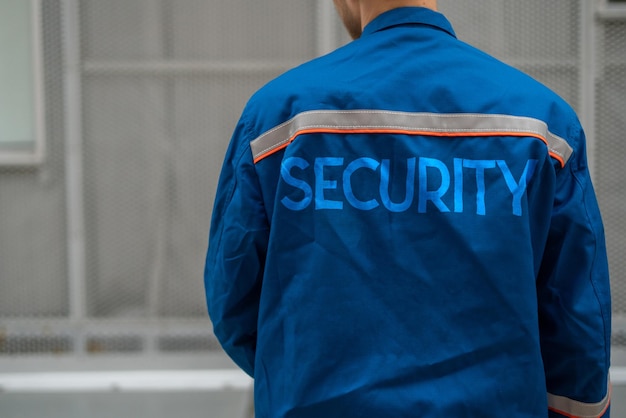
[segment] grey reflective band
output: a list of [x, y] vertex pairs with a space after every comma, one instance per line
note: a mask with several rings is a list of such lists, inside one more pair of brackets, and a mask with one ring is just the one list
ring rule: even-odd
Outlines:
[[562, 138], [551, 133], [545, 122], [533, 118], [494, 114], [470, 114], [466, 113], [454, 114], [418, 113], [375, 110], [318, 110], [300, 113], [288, 121], [264, 133], [250, 143], [255, 163], [277, 151], [284, 148], [298, 136], [307, 133], [394, 133], [401, 134], [450, 137], [467, 136], [530, 136], [540, 139], [547, 145], [550, 155], [557, 159], [563, 167], [573, 152], [569, 144]]
[[610, 380], [607, 387], [607, 394], [599, 403], [585, 403], [573, 400], [567, 397], [548, 394], [548, 403], [549, 409], [566, 416], [574, 418], [598, 418], [602, 416], [607, 409], [610, 403], [612, 389]]

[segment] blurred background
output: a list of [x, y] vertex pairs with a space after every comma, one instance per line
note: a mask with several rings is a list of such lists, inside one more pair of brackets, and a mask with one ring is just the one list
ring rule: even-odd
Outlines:
[[[248, 97], [264, 83], [293, 66], [349, 42], [329, 0], [0, 0], [0, 417], [252, 417], [250, 380], [232, 366], [214, 339], [204, 300], [203, 269], [214, 191], [228, 141]], [[576, 109], [587, 132], [590, 164], [605, 223], [613, 290], [613, 343], [614, 417], [626, 417], [626, 164], [626, 2], [611, 0], [439, 0], [439, 8], [451, 20], [459, 37], [539, 79], [558, 92]]]

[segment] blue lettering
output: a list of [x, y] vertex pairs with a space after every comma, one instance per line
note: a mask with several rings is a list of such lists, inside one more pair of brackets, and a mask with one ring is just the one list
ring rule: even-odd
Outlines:
[[[421, 213], [426, 213], [427, 209], [427, 202], [430, 201], [442, 212], [451, 212], [443, 202], [441, 198], [448, 191], [450, 184], [450, 176], [447, 166], [441, 161], [436, 159], [419, 157], [419, 189], [418, 212]], [[428, 168], [433, 168], [439, 171], [441, 176], [441, 183], [436, 190], [428, 190]]]
[[416, 164], [416, 158], [409, 158], [407, 161], [407, 171], [405, 183], [405, 200], [399, 203], [395, 203], [391, 201], [389, 190], [390, 188], [390, 160], [386, 159], [382, 160], [381, 167], [380, 196], [384, 206], [392, 212], [402, 212], [407, 210], [411, 206], [414, 196]]
[[459, 158], [454, 158], [454, 213], [462, 213], [464, 209], [463, 200], [463, 189], [464, 185], [463, 176], [463, 159]]
[[315, 210], [328, 209], [336, 209], [340, 210], [343, 209], [343, 201], [327, 200], [324, 196], [324, 190], [331, 190], [337, 188], [337, 180], [328, 180], [324, 178], [324, 167], [331, 166], [343, 166], [343, 158], [331, 157], [321, 157], [315, 159], [314, 167], [315, 177]]
[[302, 170], [306, 169], [310, 164], [302, 158], [296, 157], [291, 157], [284, 160], [281, 165], [281, 176], [287, 184], [300, 190], [303, 192], [303, 197], [300, 201], [296, 201], [286, 196], [281, 199], [281, 203], [290, 210], [297, 211], [306, 209], [311, 202], [312, 198], [312, 190], [310, 186], [306, 181], [296, 178], [291, 175], [291, 168], [296, 167]]
[[[528, 159], [519, 178], [515, 177], [505, 160], [477, 160], [454, 158], [447, 164], [439, 159], [423, 157], [406, 158], [406, 177], [395, 178], [394, 165], [405, 161], [385, 159], [380, 161], [367, 157], [356, 158], [344, 166], [344, 159], [339, 157], [319, 157], [314, 159], [312, 172], [304, 173], [312, 165], [301, 157], [289, 157], [282, 162], [280, 170], [281, 180], [294, 190], [287, 190], [279, 202], [289, 210], [300, 211], [310, 208], [312, 201], [316, 210], [342, 210], [345, 203], [356, 210], [369, 211], [381, 207], [393, 213], [405, 212], [411, 208], [417, 196], [417, 213], [425, 213], [432, 209], [448, 214], [450, 210], [443, 199], [451, 188], [454, 213], [465, 213], [464, 199], [472, 188], [466, 189], [468, 170], [474, 170], [476, 215], [487, 216], [487, 209], [495, 210], [495, 202], [489, 206], [487, 192], [493, 190], [492, 198], [503, 195], [494, 187], [505, 188], [502, 183], [487, 171], [497, 167], [512, 198], [511, 214], [522, 217], [524, 201], [528, 186], [536, 170], [538, 159]], [[404, 184], [404, 195], [400, 201], [392, 201], [399, 198], [402, 184]], [[358, 170], [366, 170], [366, 173], [358, 174]]]
[[343, 186], [346, 199], [350, 205], [359, 210], [370, 210], [379, 206], [379, 203], [374, 199], [366, 201], [359, 200], [354, 194], [351, 181], [351, 177], [355, 171], [362, 168], [367, 168], [375, 172], [380, 164], [381, 163], [371, 158], [362, 157], [364, 158], [359, 158], [351, 162], [346, 168], [343, 174]]
[[529, 159], [527, 162], [519, 181], [515, 180], [506, 162], [502, 160], [497, 160], [496, 162], [503, 175], [508, 188], [513, 196], [512, 209], [512, 213], [517, 216], [522, 216], [522, 207], [521, 200], [525, 193], [528, 185], [534, 173], [538, 160], [534, 159]]
[[486, 215], [486, 209], [485, 196], [486, 192], [485, 179], [485, 170], [488, 169], [495, 168], [496, 164], [494, 160], [463, 160], [463, 167], [476, 169], [476, 184], [477, 188], [476, 199], [476, 214], [481, 215]]

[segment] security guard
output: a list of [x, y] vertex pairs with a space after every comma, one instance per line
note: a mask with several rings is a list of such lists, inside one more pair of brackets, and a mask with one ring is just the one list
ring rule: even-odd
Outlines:
[[292, 70], [266, 85], [249, 100], [232, 138], [218, 186], [205, 271], [207, 302], [215, 333], [228, 354], [254, 381], [257, 418], [545, 417], [609, 417], [610, 302], [609, 281], [602, 222], [587, 167], [584, 133], [573, 110], [554, 93], [529, 77], [456, 39], [449, 21], [436, 11], [435, 1], [334, 0], [354, 42]]

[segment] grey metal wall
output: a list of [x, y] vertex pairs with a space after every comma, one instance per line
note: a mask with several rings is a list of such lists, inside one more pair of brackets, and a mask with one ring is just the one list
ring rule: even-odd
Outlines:
[[[596, 186], [605, 223], [609, 253], [610, 266], [613, 280], [612, 285], [614, 310], [623, 315], [626, 311], [626, 167], [624, 159], [626, 153], [626, 19], [609, 16], [603, 18], [603, 25], [598, 29], [596, 42], [597, 60], [603, 64], [597, 68], [595, 80], [596, 92], [594, 109], [596, 120]], [[621, 328], [616, 335], [622, 345], [626, 345], [626, 329]]]
[[[202, 273], [214, 190], [226, 145], [247, 97], [270, 78], [347, 40], [328, 0], [228, 0], [42, 0], [44, 44], [47, 158], [37, 167], [0, 167], [0, 355], [48, 354], [59, 355], [193, 351], [215, 349], [205, 310]], [[626, 104], [626, 12], [607, 11], [604, 0], [440, 0], [440, 8], [452, 21], [459, 37], [526, 71], [555, 89], [578, 110], [589, 135], [594, 177], [606, 223], [614, 288], [614, 311], [626, 315], [626, 223], [622, 214], [626, 199], [623, 133], [626, 129], [622, 110]], [[615, 343], [626, 343], [619, 333]]]

